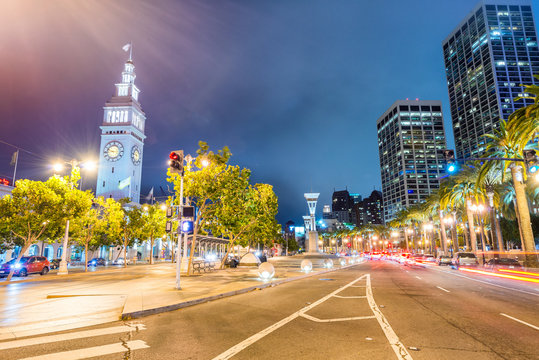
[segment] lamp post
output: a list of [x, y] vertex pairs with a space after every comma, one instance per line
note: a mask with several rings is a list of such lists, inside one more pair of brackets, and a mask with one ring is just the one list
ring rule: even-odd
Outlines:
[[[484, 236], [483, 225], [482, 213], [484, 212], [485, 208], [483, 204], [472, 204], [470, 207], [473, 213], [477, 215], [478, 221], [480, 226], [479, 229], [480, 237], [482, 246], [482, 250], [484, 253], [486, 249]], [[477, 233], [477, 228], [476, 231]]]
[[[69, 217], [66, 221], [66, 225], [64, 237], [62, 247], [62, 253], [57, 275], [68, 275], [67, 258], [67, 250], [69, 235], [69, 230], [70, 222]], [[71, 166], [71, 171], [69, 179], [70, 189], [73, 190], [73, 174], [78, 168], [79, 162], [74, 159], [64, 163]], [[60, 163], [53, 164], [54, 172], [60, 172], [63, 168], [64, 164]]]
[[406, 240], [406, 245], [407, 253], [409, 250], [409, 246], [408, 235], [411, 236], [413, 242], [413, 236], [414, 230], [412, 228], [408, 228], [405, 230]]
[[451, 255], [454, 255], [452, 254], [458, 251], [457, 247], [456, 249], [456, 244], [454, 236], [454, 227], [453, 229], [454, 223], [454, 219], [451, 217], [447, 217], [443, 219], [443, 221], [445, 224], [450, 226], [451, 240], [452, 244], [451, 251]]
[[395, 242], [399, 241], [396, 239], [399, 238], [399, 234], [400, 236], [399, 232], [395, 231], [394, 230], [391, 234], [391, 237], [395, 239], [394, 242]]
[[427, 235], [427, 231], [430, 233], [433, 229], [433, 225], [430, 223], [428, 223], [423, 225], [424, 235], [425, 239], [424, 244], [424, 249], [426, 252], [427, 248], [427, 242], [430, 247], [432, 244], [432, 240], [431, 242], [430, 236]]

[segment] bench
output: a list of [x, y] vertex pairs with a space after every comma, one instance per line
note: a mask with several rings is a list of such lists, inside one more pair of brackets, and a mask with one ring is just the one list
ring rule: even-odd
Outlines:
[[203, 269], [204, 272], [208, 271], [210, 272], [215, 270], [215, 264], [214, 262], [206, 261], [194, 261], [193, 264], [193, 272], [196, 271], [200, 274]]

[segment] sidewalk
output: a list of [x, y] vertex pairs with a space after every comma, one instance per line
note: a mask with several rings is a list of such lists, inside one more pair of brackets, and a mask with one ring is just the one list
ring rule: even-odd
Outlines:
[[75, 275], [52, 280], [48, 282], [42, 281], [27, 283], [12, 283], [0, 288], [0, 340], [59, 331], [88, 326], [124, 319], [129, 319], [181, 308], [276, 285], [310, 276], [321, 274], [358, 264], [339, 265], [337, 259], [333, 259], [335, 267], [329, 270], [322, 268], [322, 259], [312, 259], [314, 270], [308, 274], [300, 271], [301, 258], [291, 257], [272, 259], [275, 269], [275, 276], [270, 282], [264, 282], [258, 277], [257, 268], [243, 268], [220, 270], [199, 275], [181, 277], [181, 290], [175, 290], [175, 264], [165, 263], [143, 266], [128, 267], [125, 271], [96, 272], [93, 277]]

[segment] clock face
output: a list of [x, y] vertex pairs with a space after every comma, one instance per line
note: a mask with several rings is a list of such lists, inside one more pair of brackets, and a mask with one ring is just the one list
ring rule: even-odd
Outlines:
[[104, 154], [105, 158], [109, 161], [118, 161], [123, 155], [124, 150], [123, 146], [120, 142], [116, 141], [111, 141], [105, 146], [104, 150]]
[[141, 161], [141, 153], [139, 147], [135, 145], [135, 146], [132, 147], [131, 154], [131, 158], [134, 165], [139, 165]]

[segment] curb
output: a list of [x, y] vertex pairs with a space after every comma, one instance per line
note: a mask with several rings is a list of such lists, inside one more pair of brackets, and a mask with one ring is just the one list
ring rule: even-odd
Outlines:
[[258, 285], [256, 285], [241, 289], [223, 293], [201, 298], [155, 308], [126, 313], [122, 313], [120, 319], [123, 320], [127, 320], [134, 319], [156, 314], [172, 311], [224, 298], [242, 294], [257, 290], [261, 290], [270, 287], [274, 287], [286, 283], [332, 272], [348, 268], [362, 264], [363, 262], [348, 265], [337, 268], [325, 270], [318, 272], [314, 272], [299, 276]]
[[[41, 276], [37, 278], [33, 278], [21, 280], [13, 281], [0, 280], [0, 286], [5, 286], [14, 284], [34, 282], [53, 281], [65, 279], [68, 280], [79, 277], [90, 276], [98, 274], [108, 274], [118, 272], [120, 272], [126, 268], [120, 267], [118, 268], [109, 268], [97, 271], [87, 271], [75, 272], [60, 276], [55, 273], [49, 273], [49, 276]], [[153, 266], [149, 264], [142, 264], [140, 265], [131, 265], [131, 269], [135, 266]]]

